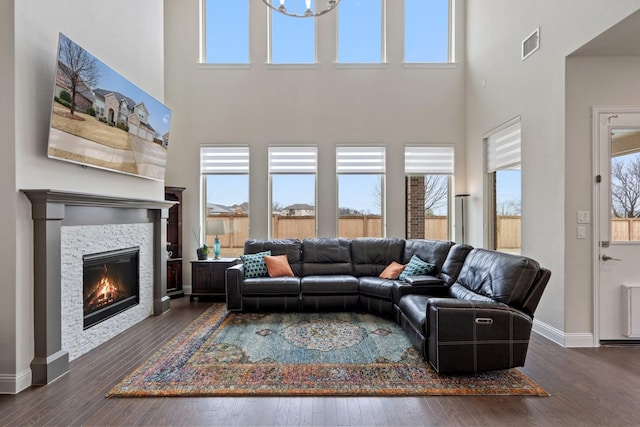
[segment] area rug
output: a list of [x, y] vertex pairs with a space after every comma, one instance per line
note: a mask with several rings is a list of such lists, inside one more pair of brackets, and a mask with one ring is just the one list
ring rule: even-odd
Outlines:
[[188, 396], [414, 396], [433, 395], [524, 395], [547, 396], [546, 392], [517, 369], [470, 375], [439, 375], [422, 359], [399, 326], [391, 321], [363, 313], [229, 313], [223, 304], [215, 304], [110, 391], [107, 397]]

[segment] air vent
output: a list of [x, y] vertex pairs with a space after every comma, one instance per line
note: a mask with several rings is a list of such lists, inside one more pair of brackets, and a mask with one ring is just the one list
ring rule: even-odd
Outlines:
[[522, 42], [522, 60], [525, 60], [527, 58], [537, 50], [539, 49], [540, 43], [539, 44], [540, 38], [540, 29], [539, 27]]

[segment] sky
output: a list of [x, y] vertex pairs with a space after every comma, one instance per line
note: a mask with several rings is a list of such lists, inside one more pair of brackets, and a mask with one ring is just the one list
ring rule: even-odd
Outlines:
[[[373, 63], [382, 61], [382, 0], [342, 0], [335, 11], [329, 13], [337, 14], [338, 26], [337, 62], [350, 63]], [[206, 0], [206, 63], [249, 63], [249, 2], [259, 0]], [[405, 0], [405, 62], [427, 62], [446, 63], [448, 59], [448, 0]], [[315, 29], [316, 19], [337, 19], [328, 15], [317, 18], [293, 18], [271, 11], [272, 27], [271, 63], [315, 63]], [[380, 175], [354, 176], [340, 176], [338, 190], [339, 206], [376, 214], [380, 213], [379, 201], [375, 200], [375, 188], [379, 187]], [[305, 177], [286, 175], [274, 179], [273, 200], [284, 206], [296, 203], [315, 204], [315, 178], [312, 174]], [[230, 181], [238, 178], [217, 177], [221, 184], [208, 187], [208, 198], [224, 205], [240, 204], [248, 199], [248, 188], [245, 196], [233, 190], [225, 194], [222, 188], [235, 188]], [[499, 182], [499, 198], [520, 200], [520, 183], [519, 179], [504, 179]], [[306, 0], [285, 0], [285, 5], [289, 11], [304, 11]], [[387, 0], [387, 7], [392, 7], [395, 0]], [[277, 8], [281, 0], [271, 0]], [[316, 0], [311, 0], [311, 8], [315, 8]]]
[[[162, 136], [170, 130], [171, 110], [160, 102], [148, 94], [142, 89], [124, 77], [115, 70], [104, 63], [89, 52], [86, 52], [98, 61], [100, 72], [100, 78], [98, 84], [93, 89], [104, 89], [118, 92], [132, 99], [137, 103], [144, 103], [149, 113], [149, 122], [158, 135]], [[66, 37], [62, 33], [60, 37]]]

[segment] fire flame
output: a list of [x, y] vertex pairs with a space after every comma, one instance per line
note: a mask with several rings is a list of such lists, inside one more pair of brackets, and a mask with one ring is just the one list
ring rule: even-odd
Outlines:
[[120, 293], [120, 287], [109, 275], [108, 270], [106, 265], [104, 265], [103, 273], [101, 277], [97, 282], [90, 294], [88, 300], [88, 306], [94, 308], [100, 308], [116, 301]]

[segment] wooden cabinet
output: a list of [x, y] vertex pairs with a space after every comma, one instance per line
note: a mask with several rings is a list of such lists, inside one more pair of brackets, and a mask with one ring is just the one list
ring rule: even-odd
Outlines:
[[191, 301], [200, 297], [223, 297], [226, 295], [225, 276], [226, 269], [238, 263], [238, 258], [221, 258], [219, 259], [196, 260], [191, 261], [192, 269], [192, 286]]
[[171, 256], [167, 258], [167, 295], [172, 298], [184, 296], [182, 274], [182, 194], [185, 188], [179, 187], [165, 187], [165, 200], [177, 202], [169, 209], [167, 221], [167, 251], [171, 253]]

